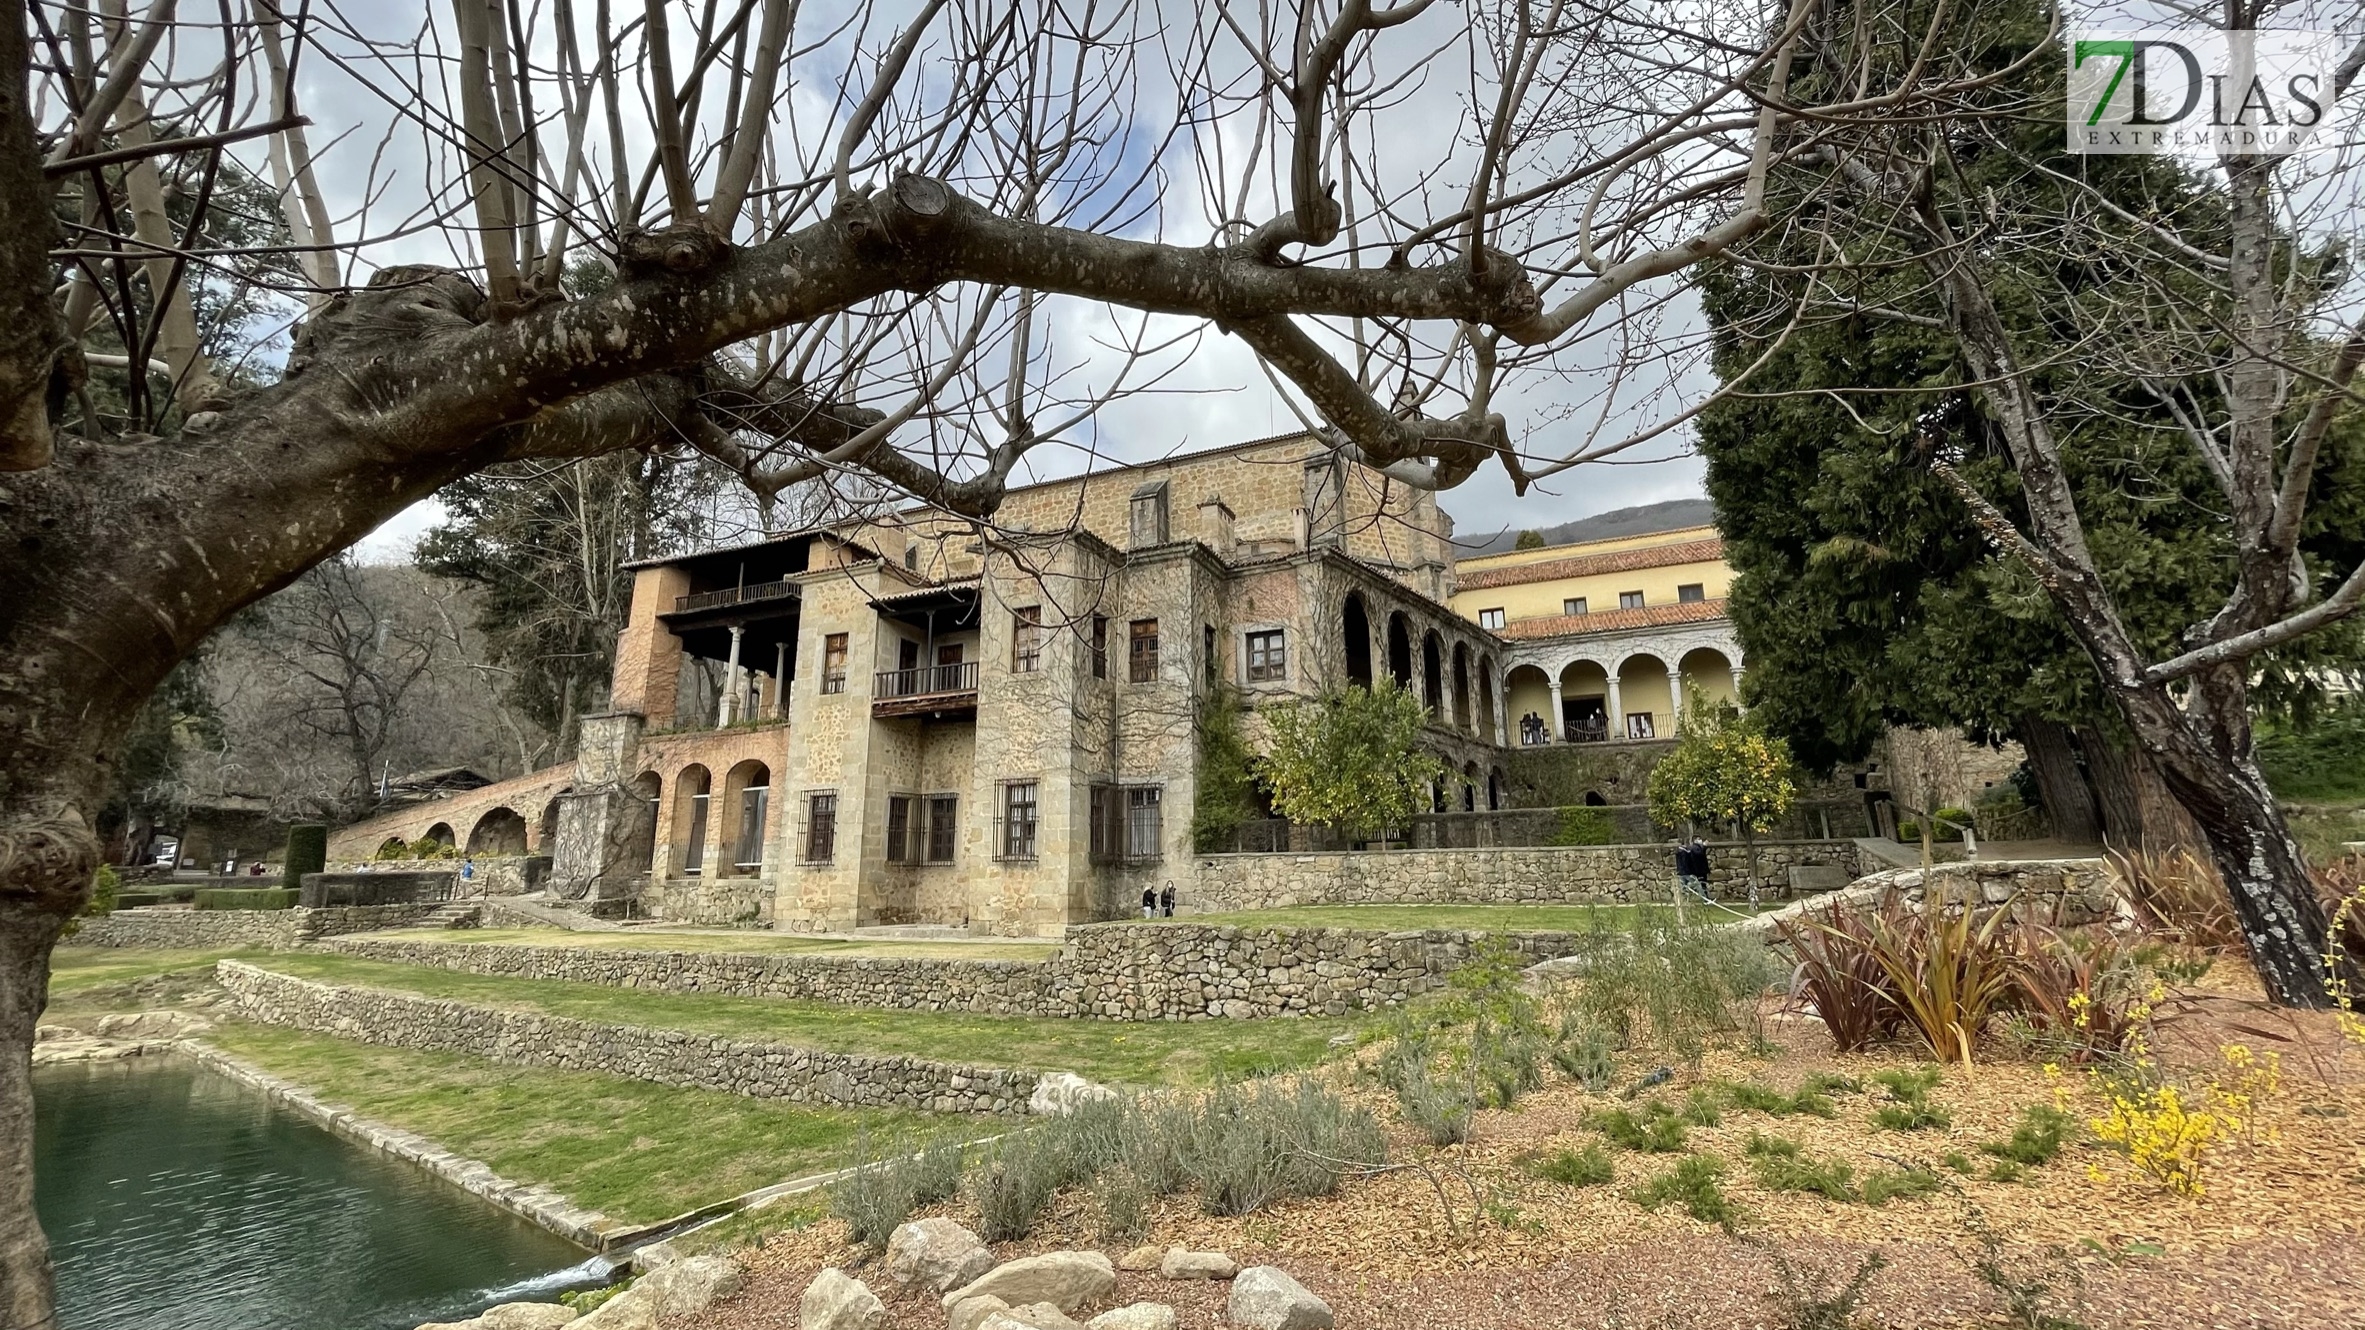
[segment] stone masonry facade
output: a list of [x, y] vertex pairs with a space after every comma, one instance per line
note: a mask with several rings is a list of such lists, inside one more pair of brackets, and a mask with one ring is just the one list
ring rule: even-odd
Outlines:
[[850, 1055], [791, 1046], [497, 1009], [376, 989], [320, 984], [233, 961], [217, 962], [217, 978], [247, 1019], [371, 1044], [462, 1053], [501, 1063], [612, 1074], [665, 1085], [812, 1103], [944, 1112], [1009, 1113], [1026, 1111], [1037, 1077], [1034, 1073], [997, 1068], [961, 1066], [911, 1058]]
[[[1057, 957], [1043, 962], [881, 958], [432, 943], [370, 938], [339, 939], [331, 949], [365, 958], [495, 976], [568, 980], [626, 988], [814, 1001], [876, 1008], [1110, 1020], [1248, 1019], [1300, 1015], [1332, 1015], [1391, 1006], [1439, 986], [1486, 941], [1486, 934], [1446, 931], [1386, 933], [1372, 930], [1243, 928], [1175, 923], [1100, 925], [1076, 930]], [[1540, 961], [1574, 951], [1578, 938], [1565, 932], [1496, 935], [1521, 956]]]
[[[1667, 900], [1672, 889], [1672, 851], [1664, 845], [1451, 849], [1372, 853], [1258, 854], [1203, 856], [1197, 860], [1187, 903], [1192, 911], [1213, 912], [1330, 904], [1593, 904]], [[1759, 842], [1757, 853], [1762, 891], [1773, 896], [1787, 889], [1791, 868], [1828, 868], [1851, 880], [1859, 870], [1859, 851], [1853, 840]], [[1721, 844], [1711, 847], [1711, 891], [1726, 899], [1746, 899], [1749, 857], [1744, 846]]]

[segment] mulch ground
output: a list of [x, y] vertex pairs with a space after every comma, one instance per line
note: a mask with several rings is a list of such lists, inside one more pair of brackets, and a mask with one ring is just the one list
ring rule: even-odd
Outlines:
[[[1668, 1168], [1676, 1156], [1617, 1152], [1614, 1184], [1578, 1189], [1535, 1179], [1518, 1165], [1522, 1157], [1599, 1140], [1583, 1119], [1610, 1101], [1557, 1080], [1510, 1111], [1482, 1113], [1472, 1143], [1436, 1151], [1400, 1133], [1391, 1156], [1425, 1165], [1350, 1183], [1336, 1197], [1290, 1202], [1240, 1219], [1203, 1216], [1189, 1197], [1170, 1198], [1154, 1211], [1152, 1242], [1228, 1251], [1243, 1265], [1278, 1264], [1331, 1303], [1345, 1329], [1523, 1330], [1574, 1327], [1734, 1330], [1791, 1326], [1781, 1289], [1836, 1290], [1875, 1252], [1884, 1263], [1867, 1285], [1857, 1324], [1890, 1328], [2006, 1325], [2004, 1298], [1972, 1268], [1984, 1255], [2011, 1283], [2044, 1287], [2043, 1311], [2092, 1330], [2267, 1330], [2365, 1327], [2365, 1050], [2343, 1045], [2329, 1018], [2268, 1011], [2240, 976], [2215, 977], [2180, 1000], [2156, 1040], [2164, 1064], [2204, 1067], [2231, 1041], [2282, 1053], [2284, 1088], [2248, 1133], [2212, 1155], [2205, 1195], [2183, 1200], [2130, 1171], [2120, 1154], [2088, 1141], [2014, 1183], [1956, 1178], [1939, 1160], [2008, 1136], [2023, 1106], [2052, 1102], [2054, 1086], [2037, 1066], [2009, 1062], [1949, 1070], [1931, 1099], [1952, 1114], [1947, 1129], [1889, 1133], [1869, 1123], [1881, 1092], [1839, 1096], [1837, 1120], [1726, 1110], [1720, 1126], [1690, 1128], [1690, 1148], [1725, 1159], [1722, 1186], [1743, 1213], [1733, 1234], [1668, 1208], [1648, 1213], [1626, 1197], [1627, 1188]], [[836, 1221], [823, 1221], [741, 1254], [752, 1272], [748, 1291], [698, 1318], [700, 1330], [793, 1327], [803, 1287], [824, 1264], [872, 1276]], [[1811, 1155], [1846, 1157], [1860, 1172], [1913, 1165], [1939, 1171], [1945, 1190], [1876, 1207], [1758, 1189], [1742, 1152], [1751, 1130], [1787, 1137]], [[1678, 1105], [1687, 1086], [1705, 1079], [1764, 1082], [1787, 1090], [1818, 1069], [1863, 1078], [1888, 1066], [1915, 1065], [1911, 1051], [1839, 1058], [1812, 1022], [1773, 1021], [1771, 1057], [1716, 1051], [1661, 1093]], [[1151, 1274], [1123, 1274], [1113, 1305], [1144, 1299], [1175, 1305], [1185, 1330], [1221, 1327], [1225, 1286], [1167, 1282]], [[1092, 1246], [1090, 1201], [1064, 1194], [1033, 1239], [997, 1250], [1003, 1257]], [[890, 1302], [892, 1330], [937, 1330], [945, 1320], [934, 1298]], [[2092, 1117], [2097, 1101], [2073, 1068], [2071, 1110]], [[938, 1211], [968, 1222], [961, 1202]], [[1380, 1108], [1374, 1090], [1350, 1090]]]

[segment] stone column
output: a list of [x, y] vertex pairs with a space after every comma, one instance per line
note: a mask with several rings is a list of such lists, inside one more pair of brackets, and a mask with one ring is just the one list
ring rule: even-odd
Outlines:
[[1743, 706], [1741, 698], [1741, 688], [1744, 666], [1738, 663], [1730, 665], [1730, 674], [1734, 695], [1734, 702], [1737, 707]]
[[1551, 713], [1547, 718], [1548, 742], [1559, 742], [1563, 736], [1563, 700], [1561, 679], [1558, 674], [1553, 674], [1549, 681]]
[[1512, 721], [1508, 713], [1511, 702], [1511, 690], [1506, 677], [1498, 682], [1498, 698], [1495, 708], [1496, 719], [1494, 741], [1499, 746], [1510, 746], [1509, 736]]
[[786, 719], [788, 712], [788, 696], [786, 690], [786, 670], [788, 643], [783, 641], [776, 644], [776, 659], [773, 677], [773, 714], [776, 719]]
[[1613, 674], [1607, 677], [1606, 700], [1607, 715], [1606, 720], [1608, 738], [1613, 739], [1624, 738], [1624, 715], [1621, 697], [1621, 681]]
[[1674, 737], [1674, 732], [1680, 729], [1683, 705], [1683, 686], [1679, 667], [1669, 667], [1668, 676], [1671, 700], [1669, 718], [1671, 731], [1668, 737]]
[[638, 766], [638, 744], [645, 725], [642, 716], [627, 711], [586, 716], [581, 723], [575, 789], [558, 797], [559, 811], [551, 852], [551, 890], [564, 899], [618, 899], [631, 895], [640, 872], [639, 853], [653, 829], [654, 809], [628, 786]]
[[718, 715], [717, 728], [727, 727], [736, 720], [745, 685], [741, 675], [741, 650], [744, 628], [740, 625], [734, 625], [729, 628], [730, 644]]

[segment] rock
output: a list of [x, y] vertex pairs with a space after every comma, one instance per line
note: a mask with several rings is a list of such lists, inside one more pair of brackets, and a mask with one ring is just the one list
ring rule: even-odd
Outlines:
[[965, 1298], [951, 1307], [948, 1316], [948, 1330], [976, 1330], [992, 1315], [1008, 1310], [1008, 1304], [1001, 1298], [989, 1295]]
[[994, 1267], [995, 1259], [976, 1234], [948, 1218], [932, 1218], [901, 1224], [892, 1233], [886, 1253], [885, 1279], [898, 1288], [940, 1295], [972, 1283]]
[[1177, 1247], [1167, 1250], [1158, 1266], [1161, 1277], [1171, 1280], [1223, 1280], [1233, 1278], [1238, 1269], [1236, 1262], [1223, 1252], [1193, 1252]]
[[517, 1302], [497, 1305], [475, 1317], [463, 1321], [422, 1325], [416, 1330], [552, 1330], [575, 1323], [579, 1314], [571, 1307], [554, 1303]]
[[1121, 1271], [1138, 1272], [1154, 1270], [1158, 1268], [1165, 1254], [1166, 1249], [1154, 1244], [1146, 1244], [1126, 1252], [1116, 1263], [1116, 1268]]
[[1227, 1317], [1233, 1324], [1255, 1330], [1331, 1330], [1335, 1323], [1330, 1307], [1282, 1270], [1268, 1265], [1241, 1270], [1232, 1283], [1227, 1306]]
[[977, 1330], [1086, 1330], [1083, 1326], [1068, 1316], [1058, 1306], [1045, 1302], [990, 1313], [980, 1324]]
[[697, 1256], [675, 1262], [645, 1276], [577, 1322], [570, 1323], [574, 1330], [655, 1330], [661, 1318], [685, 1317], [704, 1310], [711, 1302], [735, 1293], [745, 1284], [744, 1276], [735, 1262], [721, 1256]]
[[886, 1314], [884, 1305], [866, 1285], [835, 1268], [823, 1268], [805, 1291], [800, 1304], [799, 1330], [875, 1330], [883, 1324]]
[[1014, 1306], [1047, 1301], [1067, 1312], [1105, 1297], [1114, 1290], [1116, 1280], [1113, 1265], [1101, 1252], [1054, 1252], [1007, 1262], [973, 1282], [944, 1296], [943, 1304], [948, 1310], [963, 1300], [984, 1295], [996, 1296]]
[[1084, 1103], [1115, 1098], [1117, 1092], [1073, 1073], [1058, 1072], [1039, 1077], [1029, 1103], [1029, 1113], [1045, 1116], [1065, 1116]]
[[634, 1270], [644, 1275], [683, 1259], [670, 1240], [648, 1243], [629, 1252], [629, 1262]]
[[1131, 1304], [1102, 1314], [1087, 1322], [1087, 1330], [1177, 1330], [1177, 1317], [1173, 1308], [1165, 1304], [1143, 1302]]

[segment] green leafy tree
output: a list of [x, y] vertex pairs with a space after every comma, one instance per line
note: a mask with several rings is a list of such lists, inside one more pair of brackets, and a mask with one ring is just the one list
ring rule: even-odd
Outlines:
[[1317, 699], [1268, 708], [1263, 712], [1270, 729], [1269, 748], [1253, 762], [1254, 772], [1271, 792], [1275, 809], [1292, 821], [1327, 826], [1359, 839], [1402, 825], [1427, 806], [1429, 787], [1443, 769], [1438, 760], [1418, 747], [1428, 712], [1417, 697], [1388, 680], [1372, 689], [1354, 685]]
[[1197, 725], [1198, 757], [1196, 792], [1191, 824], [1194, 847], [1204, 854], [1231, 848], [1233, 835], [1249, 814], [1255, 786], [1252, 754], [1241, 726], [1238, 698], [1226, 690], [1217, 690], [1202, 705]]
[[1523, 551], [1544, 548], [1547, 542], [1539, 530], [1527, 529], [1519, 532], [1515, 540], [1514, 549]]
[[1755, 901], [1760, 890], [1756, 836], [1771, 829], [1788, 810], [1796, 794], [1790, 751], [1782, 739], [1768, 735], [1761, 722], [1729, 705], [1711, 705], [1696, 692], [1687, 698], [1677, 745], [1650, 773], [1647, 799], [1654, 820], [1673, 827], [1691, 823], [1730, 824], [1738, 830], [1748, 848], [1750, 897]]

